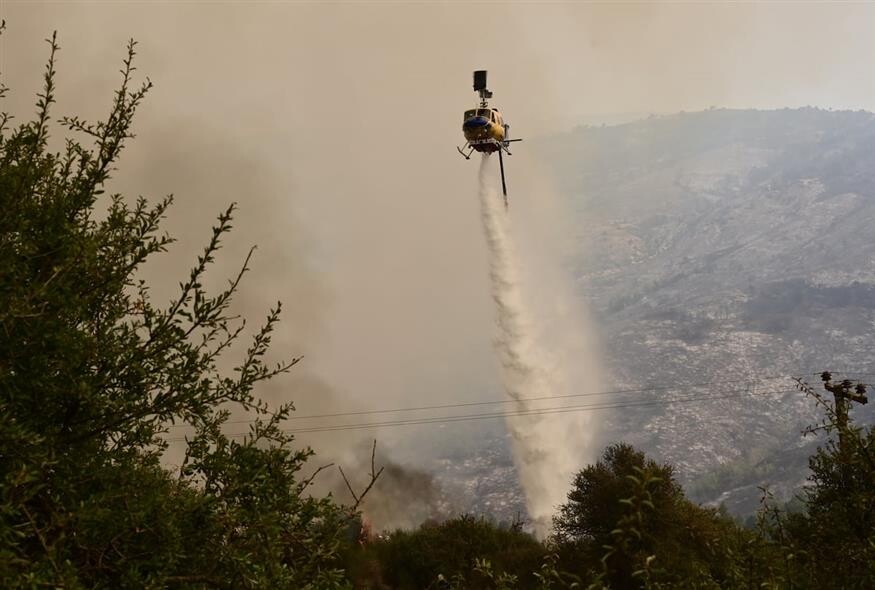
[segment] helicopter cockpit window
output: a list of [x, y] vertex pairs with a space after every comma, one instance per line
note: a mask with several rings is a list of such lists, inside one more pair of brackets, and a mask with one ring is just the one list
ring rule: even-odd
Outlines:
[[476, 115], [476, 110], [469, 110], [464, 113], [464, 120], [467, 120]]
[[479, 109], [477, 113], [478, 116], [484, 117], [490, 120], [492, 111], [489, 109]]

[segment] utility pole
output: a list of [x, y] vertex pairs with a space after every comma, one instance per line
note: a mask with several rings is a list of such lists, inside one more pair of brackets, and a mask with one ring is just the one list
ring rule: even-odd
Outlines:
[[828, 371], [821, 373], [821, 377], [825, 389], [834, 395], [835, 401], [836, 424], [839, 431], [839, 445], [841, 450], [844, 446], [844, 434], [846, 433], [848, 421], [848, 412], [851, 400], [861, 404], [868, 404], [868, 399], [865, 394], [866, 388], [865, 384], [859, 382], [855, 384], [851, 381], [846, 379], [838, 383], [832, 383], [832, 374]]
[[848, 425], [848, 412], [852, 401], [862, 404], [868, 403], [865, 384], [859, 382], [855, 384], [851, 381], [846, 379], [836, 383], [832, 383], [832, 375], [828, 370], [820, 374], [824, 387], [827, 391], [833, 394], [835, 401], [836, 426], [838, 430], [839, 444], [839, 464], [842, 487], [846, 486], [849, 457], [846, 438]]

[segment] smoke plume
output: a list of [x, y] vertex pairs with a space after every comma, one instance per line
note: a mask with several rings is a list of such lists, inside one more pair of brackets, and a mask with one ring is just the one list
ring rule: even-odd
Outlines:
[[[430, 472], [394, 461], [386, 451], [378, 446], [372, 464], [371, 447], [372, 441], [361, 441], [361, 444], [352, 445], [343, 451], [332, 449], [331, 459], [335, 464], [319, 473], [314, 479], [310, 493], [318, 497], [330, 494], [342, 503], [351, 505], [354, 500], [348, 486], [358, 495], [364, 492], [370, 480], [369, 472], [380, 472], [373, 486], [366, 493], [360, 506], [364, 517], [375, 533], [402, 529], [412, 529], [426, 522], [433, 521], [440, 522], [460, 512], [451, 493]], [[325, 461], [326, 454], [320, 452], [320, 460]], [[342, 473], [336, 466], [344, 468]]]
[[[566, 395], [578, 392], [588, 375], [592, 374], [592, 354], [584, 337], [583, 326], [571, 318], [573, 306], [559, 283], [546, 282], [543, 270], [555, 263], [528, 252], [529, 265], [521, 264], [524, 259], [513, 236], [510, 218], [496, 189], [495, 179], [489, 173], [489, 158], [484, 154], [479, 173], [479, 193], [484, 231], [488, 245], [491, 285], [497, 324], [495, 347], [500, 363], [505, 391], [515, 401], [514, 410], [521, 412], [557, 406], [551, 399], [534, 403], [529, 399]], [[577, 412], [559, 414], [512, 416], [506, 420], [513, 439], [513, 451], [528, 509], [536, 534], [543, 536], [547, 533], [555, 507], [563, 501], [573, 474], [589, 457], [594, 428], [589, 415]]]

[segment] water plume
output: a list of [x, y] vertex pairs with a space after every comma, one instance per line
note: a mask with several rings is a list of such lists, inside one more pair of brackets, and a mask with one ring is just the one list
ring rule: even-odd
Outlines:
[[[484, 154], [479, 171], [479, 192], [483, 227], [488, 246], [492, 296], [496, 313], [497, 333], [494, 341], [506, 394], [515, 401], [514, 410], [522, 412], [547, 407], [557, 407], [557, 401], [550, 400], [533, 403], [527, 399], [578, 393], [585, 382], [592, 382], [592, 355], [581, 322], [575, 320], [570, 295], [557, 280], [547, 280], [545, 269], [556, 266], [556, 261], [542, 259], [534, 252], [521, 252], [513, 234], [510, 217], [496, 188], [496, 180], [489, 172], [489, 157]], [[510, 416], [506, 420], [512, 439], [513, 452], [531, 521], [536, 534], [542, 537], [548, 533], [556, 506], [563, 502], [574, 473], [590, 459], [594, 429], [589, 415], [580, 411], [545, 415]]]

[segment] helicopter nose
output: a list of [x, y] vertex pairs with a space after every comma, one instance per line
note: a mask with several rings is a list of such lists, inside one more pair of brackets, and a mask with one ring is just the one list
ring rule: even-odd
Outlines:
[[466, 128], [477, 128], [484, 127], [488, 125], [488, 120], [484, 117], [479, 116], [475, 116], [470, 118], [464, 122], [463, 127]]

